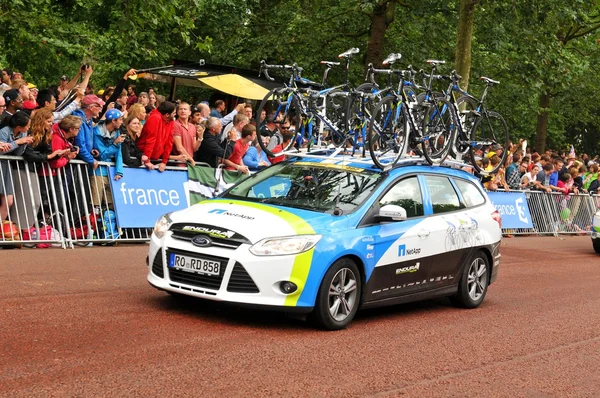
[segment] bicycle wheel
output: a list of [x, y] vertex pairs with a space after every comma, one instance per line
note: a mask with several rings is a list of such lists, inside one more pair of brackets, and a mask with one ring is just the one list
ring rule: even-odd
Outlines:
[[470, 146], [468, 142], [469, 140], [469, 134], [472, 130], [474, 124], [478, 118], [476, 113], [477, 103], [473, 98], [466, 96], [461, 96], [456, 101], [456, 105], [458, 109], [458, 118], [463, 128], [457, 130], [457, 135], [451, 150], [451, 156], [455, 158], [459, 155], [465, 156], [469, 151]]
[[377, 105], [372, 118], [369, 124], [368, 135], [369, 152], [373, 161], [377, 167], [383, 170], [393, 167], [398, 161], [404, 152], [406, 144], [408, 140], [408, 131], [405, 118], [401, 109], [402, 103], [393, 97], [386, 97]]
[[[282, 147], [276, 146], [277, 149], [282, 148], [277, 154], [273, 152], [273, 146], [263, 143], [262, 137], [267, 136], [272, 140], [276, 135], [266, 128], [259, 128], [257, 132], [259, 144], [268, 157], [277, 157], [280, 153], [289, 150], [295, 144], [297, 136], [300, 131], [300, 115], [298, 111], [298, 101], [293, 92], [286, 88], [277, 88], [270, 91], [262, 100], [257, 110], [257, 115], [260, 115], [263, 109], [267, 111], [267, 119], [277, 123], [287, 120], [290, 122], [290, 126], [294, 126], [294, 135], [289, 143]], [[282, 145], [282, 142], [277, 143]]]
[[426, 107], [422, 125], [421, 136], [422, 151], [425, 158], [430, 165], [440, 164], [446, 159], [455, 138], [455, 118], [453, 106], [447, 100], [443, 99], [437, 98]]
[[485, 113], [477, 119], [471, 131], [470, 139], [472, 142], [469, 152], [472, 160], [476, 160], [476, 151], [481, 147], [488, 149], [488, 157], [490, 152], [494, 152], [500, 159], [499, 163], [495, 166], [490, 165], [486, 170], [476, 161], [472, 161], [474, 168], [481, 174], [485, 175], [495, 173], [504, 163], [508, 154], [509, 144], [509, 134], [507, 124], [501, 115], [496, 112], [490, 111]]

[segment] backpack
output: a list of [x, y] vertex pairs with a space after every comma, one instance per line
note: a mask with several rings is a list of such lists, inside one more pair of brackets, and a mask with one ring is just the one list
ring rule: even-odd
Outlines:
[[[63, 240], [62, 236], [58, 230], [54, 229], [51, 225], [47, 225], [41, 222], [39, 230], [39, 237], [37, 236], [37, 232], [35, 226], [31, 227], [29, 230], [29, 238], [32, 240], [50, 240], [61, 241]], [[62, 247], [61, 243], [40, 243], [36, 244], [37, 248]]]
[[117, 225], [116, 216], [114, 210], [106, 210], [103, 215], [103, 223], [103, 227], [102, 234], [104, 239], [115, 240], [119, 238], [119, 231]]
[[0, 240], [7, 241], [17, 241], [21, 240], [20, 230], [17, 224], [13, 222], [9, 221], [2, 221], [2, 229], [0, 233]]

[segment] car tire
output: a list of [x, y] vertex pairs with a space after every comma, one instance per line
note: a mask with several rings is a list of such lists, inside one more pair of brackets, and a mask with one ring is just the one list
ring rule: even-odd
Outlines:
[[357, 311], [360, 304], [362, 284], [361, 276], [357, 266], [354, 262], [349, 259], [340, 259], [333, 264], [326, 273], [321, 283], [317, 296], [315, 308], [311, 314], [311, 320], [318, 327], [328, 330], [337, 330], [344, 329], [353, 319]]
[[596, 253], [600, 254], [600, 236], [599, 238], [593, 239], [592, 238], [593, 247]]
[[458, 291], [455, 295], [451, 297], [452, 302], [457, 306], [464, 308], [476, 308], [482, 303], [486, 295], [489, 284], [489, 278], [491, 270], [487, 256], [481, 251], [476, 251], [470, 258], [462, 274], [459, 282]]

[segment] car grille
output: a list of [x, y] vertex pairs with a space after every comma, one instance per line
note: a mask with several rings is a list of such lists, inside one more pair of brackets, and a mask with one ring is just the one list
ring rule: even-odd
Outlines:
[[164, 278], [163, 258], [163, 252], [161, 248], [157, 253], [154, 259], [152, 266], [152, 273], [156, 275], [157, 277]]
[[218, 230], [223, 230], [223, 228], [203, 224], [181, 223], [177, 223], [170, 226], [170, 231], [172, 231], [172, 237], [175, 239], [187, 241], [191, 241], [193, 237], [200, 235], [209, 237], [212, 242], [212, 246], [225, 247], [223, 248], [235, 249], [242, 244], [250, 244], [251, 242], [245, 237], [233, 231], [225, 231], [228, 232], [233, 232], [232, 236], [228, 238], [219, 238], [212, 236], [207, 232], [195, 230], [195, 231], [184, 230], [185, 227], [198, 228], [205, 228], [209, 230], [215, 229]]
[[228, 292], [243, 293], [259, 293], [259, 289], [245, 269], [240, 263], [236, 262], [236, 263], [232, 272], [227, 289]]
[[[171, 281], [188, 285], [210, 289], [218, 290], [221, 285], [228, 260], [229, 259], [202, 254], [201, 257], [214, 261], [220, 261], [220, 271], [218, 276], [205, 275], [187, 272], [168, 267], [169, 277]], [[172, 253], [194, 257], [198, 256], [198, 253], [169, 248], [167, 251], [167, 257]]]

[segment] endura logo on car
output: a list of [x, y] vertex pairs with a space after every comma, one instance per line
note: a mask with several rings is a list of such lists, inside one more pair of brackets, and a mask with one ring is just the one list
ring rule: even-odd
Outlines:
[[407, 246], [403, 244], [398, 246], [398, 257], [400, 257], [408, 255], [415, 255], [420, 253], [421, 252], [421, 248], [411, 248], [407, 250], [406, 247]]
[[418, 271], [420, 267], [420, 262], [417, 262], [415, 265], [404, 267], [396, 269], [396, 275], [399, 275], [407, 273], [413, 273]]
[[234, 213], [230, 212], [225, 209], [213, 209], [208, 212], [208, 213], [215, 214], [220, 214], [230, 216], [237, 217], [249, 220], [254, 220], [254, 217], [249, 216], [242, 214]]
[[236, 232], [226, 230], [226, 231], [197, 226], [184, 226], [181, 230], [186, 231], [204, 233], [212, 237], [221, 238], [231, 238]]

